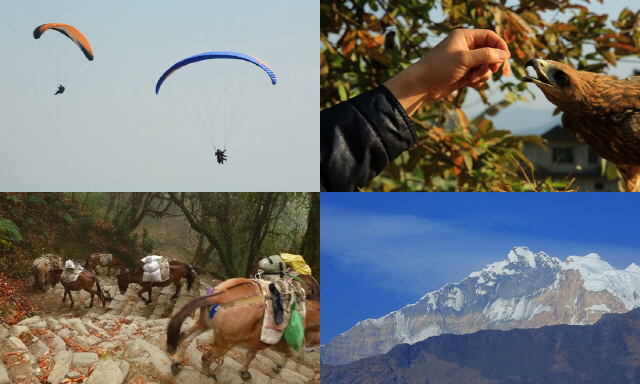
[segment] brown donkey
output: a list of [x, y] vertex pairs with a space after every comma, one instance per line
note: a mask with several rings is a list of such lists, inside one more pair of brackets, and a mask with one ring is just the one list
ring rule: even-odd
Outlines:
[[[218, 285], [212, 294], [195, 298], [188, 303], [171, 319], [167, 332], [167, 349], [169, 353], [176, 353], [171, 368], [175, 376], [182, 367], [185, 352], [190, 343], [200, 334], [213, 327], [213, 341], [212, 348], [202, 356], [201, 374], [209, 375], [209, 367], [215, 359], [221, 358], [234, 346], [246, 347], [248, 351], [240, 371], [242, 379], [247, 380], [251, 378], [248, 368], [257, 351], [269, 348], [285, 354], [273, 371], [279, 373], [289, 359], [295, 352], [287, 343], [284, 337], [274, 345], [265, 344], [260, 339], [265, 307], [265, 299], [258, 284], [251, 280], [243, 278], [233, 278], [225, 281]], [[315, 300], [306, 300], [306, 316], [303, 320], [304, 330], [304, 346], [306, 351], [311, 351], [320, 345], [320, 302]], [[191, 328], [180, 334], [181, 325], [186, 317], [194, 312], [196, 308], [200, 308], [199, 318]], [[218, 303], [220, 307], [212, 318], [209, 318], [210, 308]], [[215, 372], [221, 365], [210, 374], [215, 380]]]
[[[69, 295], [71, 302], [70, 308], [74, 306], [74, 302], [70, 291], [78, 291], [82, 289], [90, 293], [91, 297], [90, 304], [87, 308], [93, 307], [93, 303], [94, 295], [96, 295], [102, 300], [103, 308], [106, 304], [106, 300], [104, 296], [98, 280], [96, 276], [85, 270], [81, 272], [76, 281], [72, 282], [65, 282], [61, 281], [62, 269], [57, 269], [49, 272], [49, 277], [52, 288], [59, 282], [65, 288], [65, 292], [62, 301], [65, 302], [67, 294]], [[95, 282], [96, 289], [93, 288]]]
[[[171, 299], [177, 299], [181, 289], [181, 278], [187, 278], [187, 290], [190, 291], [196, 276], [196, 272], [192, 270], [191, 266], [187, 263], [179, 261], [169, 261], [170, 273], [168, 279], [162, 282], [142, 282], [144, 270], [140, 269], [122, 272], [117, 276], [120, 293], [124, 295], [130, 283], [136, 283], [144, 288], [137, 292], [139, 297], [146, 302], [147, 305], [151, 303], [151, 295], [152, 287], [166, 287], [173, 283], [177, 289]], [[142, 296], [143, 292], [148, 292], [148, 300], [145, 300]]]
[[85, 269], [98, 275], [97, 271], [95, 269], [96, 266], [100, 266], [103, 267], [108, 266], [107, 275], [109, 275], [111, 268], [117, 269], [121, 272], [128, 267], [123, 260], [111, 255], [111, 261], [108, 263], [102, 263], [101, 258], [103, 254], [95, 253], [88, 256], [85, 263], [84, 268]]
[[50, 254], [44, 254], [39, 257], [33, 261], [32, 266], [32, 272], [34, 276], [36, 288], [46, 292], [45, 285], [48, 273], [53, 269], [57, 269], [62, 267], [62, 261], [61, 257], [56, 255]]

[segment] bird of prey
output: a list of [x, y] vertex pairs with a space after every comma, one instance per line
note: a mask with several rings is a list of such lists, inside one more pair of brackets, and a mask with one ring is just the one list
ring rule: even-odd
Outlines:
[[535, 83], [550, 102], [563, 111], [562, 121], [565, 131], [584, 142], [603, 158], [614, 164], [624, 179], [628, 191], [640, 191], [640, 75], [620, 80], [587, 71], [580, 71], [559, 62], [549, 60], [531, 59], [524, 67], [532, 66], [538, 77], [523, 77], [523, 81]]

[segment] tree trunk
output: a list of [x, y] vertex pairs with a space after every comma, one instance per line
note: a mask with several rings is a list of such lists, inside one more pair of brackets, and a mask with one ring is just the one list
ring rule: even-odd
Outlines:
[[307, 223], [307, 227], [300, 249], [300, 253], [312, 270], [312, 273], [318, 282], [320, 282], [320, 193], [316, 192], [310, 194], [309, 213]]
[[249, 277], [251, 273], [254, 261], [259, 252], [268, 231], [268, 228], [272, 214], [272, 210], [278, 200], [278, 195], [272, 192], [270, 193], [262, 193], [258, 195], [256, 207], [253, 220], [253, 228], [251, 240], [247, 259], [244, 277]]

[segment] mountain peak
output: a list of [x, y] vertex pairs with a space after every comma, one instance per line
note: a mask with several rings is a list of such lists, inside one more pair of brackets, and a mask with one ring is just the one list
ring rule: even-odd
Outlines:
[[640, 292], [640, 282], [637, 275], [640, 271], [640, 267], [634, 264], [630, 265], [627, 269], [623, 270], [616, 269], [598, 255], [593, 252], [585, 256], [570, 256], [562, 267], [565, 270], [578, 270], [581, 276], [584, 281], [583, 286], [586, 290], [594, 292], [609, 291], [620, 300], [628, 310], [638, 307], [640, 304], [640, 298], [636, 296], [636, 292]]
[[630, 264], [625, 270], [631, 272], [640, 273], [640, 266], [639, 266], [634, 263]]
[[482, 270], [473, 272], [460, 282], [446, 284], [438, 290], [427, 293], [419, 301], [391, 313], [381, 318], [362, 321], [324, 346], [321, 352], [321, 361], [331, 364], [342, 364], [389, 351], [395, 344], [406, 343], [412, 344], [430, 337], [446, 333], [467, 333], [482, 329], [510, 329], [515, 327], [534, 328], [554, 324], [591, 324], [598, 320], [603, 313], [623, 312], [640, 306], [640, 266], [633, 264], [624, 270], [617, 270], [595, 253], [584, 256], [570, 256], [565, 263], [542, 252], [535, 253], [526, 247], [519, 246], [511, 249], [503, 260], [489, 264]]
[[519, 246], [513, 248], [508, 254], [504, 261], [492, 263], [488, 265], [481, 271], [477, 271], [470, 274], [469, 277], [478, 277], [486, 273], [498, 275], [512, 275], [516, 273], [519, 273], [528, 267], [532, 269], [548, 267], [552, 268], [556, 268], [560, 265], [560, 260], [554, 257], [553, 258], [543, 252], [534, 253], [527, 247]]
[[535, 254], [527, 247], [521, 247], [514, 247], [509, 253], [506, 260], [508, 264], [509, 263], [525, 262], [532, 268], [536, 268], [536, 259], [540, 258], [549, 257], [543, 252]]

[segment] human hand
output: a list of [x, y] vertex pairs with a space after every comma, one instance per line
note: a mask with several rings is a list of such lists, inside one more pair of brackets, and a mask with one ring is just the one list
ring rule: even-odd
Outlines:
[[458, 29], [453, 31], [420, 60], [384, 84], [398, 99], [410, 116], [422, 103], [439, 99], [465, 86], [477, 88], [487, 81], [491, 76], [504, 63], [503, 73], [507, 76], [512, 76], [508, 60], [510, 55], [506, 42], [493, 31], [478, 29]]

